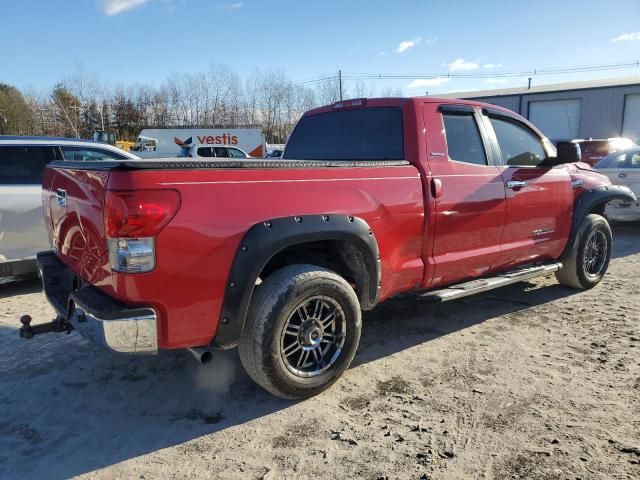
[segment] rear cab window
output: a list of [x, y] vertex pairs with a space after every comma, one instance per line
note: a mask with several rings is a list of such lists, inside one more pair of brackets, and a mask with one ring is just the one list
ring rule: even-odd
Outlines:
[[403, 116], [401, 107], [366, 107], [331, 111], [303, 117], [298, 123], [291, 135], [287, 144], [282, 158], [287, 159], [341, 161], [374, 160], [404, 160]]
[[57, 159], [55, 147], [49, 146], [30, 146], [8, 145], [0, 145], [0, 184], [7, 185], [41, 185], [45, 166], [51, 161]]

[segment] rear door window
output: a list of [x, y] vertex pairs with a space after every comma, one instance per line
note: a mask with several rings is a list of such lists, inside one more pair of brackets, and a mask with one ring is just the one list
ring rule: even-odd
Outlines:
[[0, 146], [0, 184], [9, 185], [41, 185], [43, 176], [45, 165], [55, 159], [54, 147], [46, 146]]
[[91, 148], [75, 146], [63, 146], [61, 148], [64, 160], [69, 161], [93, 161], [116, 160], [121, 160], [129, 158], [127, 157], [111, 151], [97, 148]]
[[361, 160], [400, 160], [404, 159], [403, 124], [402, 110], [398, 107], [371, 107], [340, 110], [303, 117], [298, 123], [290, 137], [283, 155], [285, 159], [344, 161]]
[[443, 116], [449, 158], [452, 160], [479, 165], [487, 165], [487, 159], [479, 129], [473, 114], [445, 114]]
[[230, 156], [228, 151], [227, 148], [223, 147], [214, 147], [215, 155], [217, 157], [227, 158]]

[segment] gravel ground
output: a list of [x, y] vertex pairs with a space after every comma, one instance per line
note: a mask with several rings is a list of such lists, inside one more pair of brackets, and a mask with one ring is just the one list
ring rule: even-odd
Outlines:
[[365, 315], [362, 343], [353, 365], [332, 389], [308, 401], [292, 403], [276, 399], [255, 386], [242, 370], [235, 351], [216, 352], [212, 364], [200, 368], [187, 352], [167, 352], [155, 357], [113, 356], [74, 334], [41, 336], [28, 342], [17, 338], [18, 317], [29, 312], [37, 323], [53, 317], [36, 282], [0, 286], [0, 479], [122, 478], [372, 478], [509, 478], [580, 479], [640, 478], [640, 225], [615, 227], [614, 259], [602, 284], [589, 292], [576, 292], [558, 285], [553, 277], [518, 284], [465, 300], [432, 306], [413, 296], [397, 297]]

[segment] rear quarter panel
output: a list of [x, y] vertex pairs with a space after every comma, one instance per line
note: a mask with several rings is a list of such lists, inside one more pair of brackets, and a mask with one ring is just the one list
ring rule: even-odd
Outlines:
[[[64, 263], [86, 280], [92, 283], [99, 283], [111, 275], [110, 269], [104, 264], [108, 262], [106, 244], [104, 237], [104, 219], [103, 215], [105, 192], [109, 175], [109, 171], [100, 171], [64, 168], [47, 167], [44, 175], [42, 193], [42, 202], [44, 209], [44, 221], [49, 233], [49, 238], [59, 257]], [[57, 190], [65, 190], [67, 205], [59, 205], [57, 199]]]
[[[240, 169], [196, 170], [145, 170], [129, 172], [112, 172], [109, 181], [109, 189], [173, 188], [181, 193], [181, 206], [175, 217], [156, 239], [157, 265], [153, 272], [135, 275], [114, 273], [98, 282], [101, 288], [118, 299], [128, 302], [151, 304], [160, 314], [159, 344], [162, 349], [209, 344], [216, 332], [229, 270], [242, 237], [252, 225], [274, 218], [312, 214], [346, 214], [361, 217], [370, 225], [378, 241], [382, 262], [382, 284], [380, 300], [420, 284], [423, 272], [421, 253], [424, 223], [423, 195], [420, 177], [416, 168], [408, 165], [390, 167], [275, 169], [256, 170]], [[102, 268], [109, 269], [105, 261]]]

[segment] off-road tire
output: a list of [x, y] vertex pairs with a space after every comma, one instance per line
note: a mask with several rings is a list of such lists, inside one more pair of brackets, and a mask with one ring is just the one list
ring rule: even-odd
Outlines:
[[[613, 241], [611, 229], [609, 223], [603, 216], [595, 214], [589, 214], [583, 220], [578, 231], [578, 238], [575, 246], [566, 252], [560, 260], [564, 267], [555, 274], [560, 284], [573, 288], [582, 290], [591, 288], [597, 285], [602, 279], [607, 270], [610, 261]], [[589, 274], [584, 261], [586, 250], [588, 247], [588, 242], [593, 238], [594, 234], [601, 234], [606, 240], [605, 255], [603, 263], [597, 274]]]
[[[300, 264], [285, 267], [269, 275], [254, 291], [245, 323], [239, 342], [239, 356], [244, 369], [253, 380], [272, 394], [287, 399], [303, 399], [316, 395], [331, 386], [350, 365], [358, 346], [361, 330], [361, 309], [356, 295], [350, 284], [343, 278], [332, 271], [315, 265]], [[342, 350], [328, 369], [314, 376], [305, 378], [289, 371], [282, 356], [281, 336], [289, 318], [301, 303], [316, 296], [327, 297], [338, 303], [343, 312], [346, 328]]]

